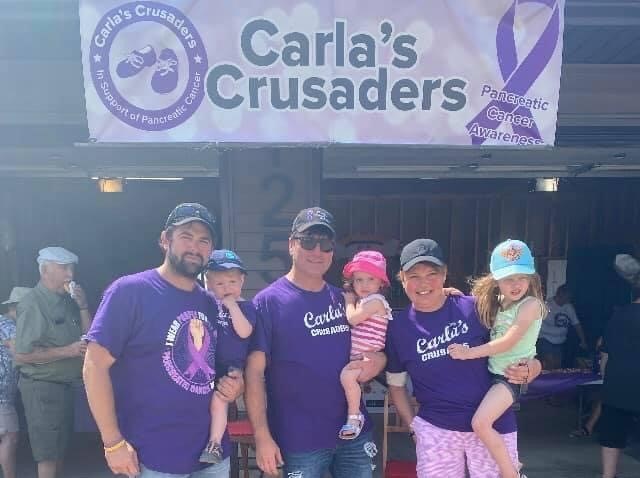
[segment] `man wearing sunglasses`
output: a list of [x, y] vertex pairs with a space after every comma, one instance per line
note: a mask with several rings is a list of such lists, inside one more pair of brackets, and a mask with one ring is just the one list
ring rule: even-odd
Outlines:
[[[245, 372], [247, 409], [255, 432], [257, 464], [266, 474], [275, 475], [278, 467], [284, 466], [283, 476], [313, 478], [321, 478], [328, 471], [335, 478], [370, 478], [372, 474], [372, 460], [377, 452], [372, 439], [370, 422], [363, 405], [362, 412], [366, 416], [363, 431], [357, 439], [348, 441], [338, 439], [338, 433], [347, 415], [347, 405], [340, 379], [340, 371], [350, 360], [350, 329], [347, 321], [342, 290], [325, 282], [323, 277], [331, 266], [335, 244], [334, 217], [326, 210], [315, 207], [302, 210], [294, 220], [288, 245], [292, 263], [290, 271], [258, 294], [253, 301], [259, 315]], [[370, 354], [352, 366], [362, 368], [361, 379], [368, 380], [381, 372], [385, 363], [384, 353]]]
[[[205, 207], [196, 203], [185, 203], [176, 207], [168, 217], [159, 241], [165, 260], [159, 267], [118, 279], [106, 291], [87, 336], [88, 344], [84, 367], [84, 377], [90, 406], [103, 440], [106, 459], [112, 473], [141, 478], [228, 478], [230, 462], [226, 455], [221, 463], [207, 466], [199, 462], [200, 452], [208, 442], [210, 417], [209, 409], [215, 381], [215, 365], [217, 334], [215, 327], [218, 311], [215, 300], [197, 284], [196, 278], [207, 262], [214, 247], [215, 233], [215, 219]], [[226, 401], [235, 400], [242, 390], [242, 378], [234, 373], [219, 379], [215, 392]], [[222, 449], [231, 450], [225, 433]]]

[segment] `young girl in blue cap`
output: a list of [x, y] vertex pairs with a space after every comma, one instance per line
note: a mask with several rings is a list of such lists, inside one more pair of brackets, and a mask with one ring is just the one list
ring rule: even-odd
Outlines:
[[472, 420], [473, 430], [487, 448], [498, 465], [501, 478], [525, 478], [519, 473], [520, 464], [512, 463], [505, 444], [500, 435], [493, 427], [494, 422], [519, 399], [521, 393], [525, 393], [525, 385], [511, 384], [503, 375], [505, 369], [511, 364], [536, 356], [536, 343], [544, 314], [541, 281], [535, 270], [533, 257], [527, 245], [523, 241], [509, 239], [498, 245], [491, 254], [490, 273], [474, 281], [472, 293], [476, 298], [478, 314], [482, 323], [491, 330], [491, 342], [473, 348], [462, 344], [452, 344], [447, 348], [452, 358], [464, 360], [489, 357], [488, 365], [493, 378], [493, 384], [479, 406]]

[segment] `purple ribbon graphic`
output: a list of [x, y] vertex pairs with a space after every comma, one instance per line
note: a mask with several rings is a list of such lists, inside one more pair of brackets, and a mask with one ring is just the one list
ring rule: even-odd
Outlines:
[[206, 375], [207, 380], [211, 380], [215, 375], [215, 371], [207, 364], [207, 359], [210, 343], [210, 337], [206, 328], [204, 328], [204, 334], [202, 347], [198, 350], [196, 349], [194, 341], [189, 337], [187, 337], [188, 349], [192, 361], [185, 373], [186, 377], [193, 378], [198, 371], [202, 371]]
[[[556, 0], [515, 0], [500, 21], [497, 29], [496, 42], [497, 56], [502, 78], [505, 82], [502, 91], [520, 96], [524, 96], [549, 62], [555, 50], [558, 41], [560, 30], [560, 11]], [[553, 10], [551, 17], [542, 34], [526, 58], [518, 66], [518, 61], [514, 35], [514, 26], [516, 6], [525, 3], [537, 3], [547, 6]], [[468, 131], [475, 124], [481, 127], [495, 130], [503, 121], [496, 119], [488, 118], [487, 111], [491, 108], [497, 108], [506, 113], [512, 113], [531, 119], [531, 127], [520, 125], [512, 124], [513, 132], [519, 135], [537, 139], [541, 139], [540, 132], [535, 124], [531, 110], [527, 107], [494, 99], [475, 117], [466, 125]], [[482, 145], [487, 138], [471, 135], [473, 145]]]

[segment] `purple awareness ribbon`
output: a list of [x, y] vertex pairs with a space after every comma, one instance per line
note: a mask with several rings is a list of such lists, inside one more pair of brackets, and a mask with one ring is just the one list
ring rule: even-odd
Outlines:
[[[496, 38], [496, 45], [498, 61], [502, 77], [505, 82], [502, 91], [523, 97], [550, 61], [558, 41], [560, 30], [560, 15], [558, 0], [515, 0], [499, 22]], [[519, 66], [518, 62], [514, 34], [514, 26], [516, 5], [525, 3], [536, 3], [545, 5], [553, 10], [551, 17], [542, 34], [530, 52]], [[481, 127], [495, 130], [503, 121], [487, 117], [488, 108], [497, 107], [504, 112], [509, 112], [533, 119], [532, 111], [524, 106], [520, 106], [497, 100], [492, 100], [483, 110], [466, 125], [468, 131], [476, 123]], [[531, 129], [521, 125], [511, 124], [515, 134], [541, 139], [540, 132], [533, 121]], [[485, 142], [486, 138], [472, 135], [472, 145], [480, 145]]]
[[188, 338], [187, 337], [188, 349], [192, 361], [185, 373], [186, 377], [193, 378], [200, 369], [206, 376], [207, 380], [211, 380], [215, 375], [215, 371], [211, 368], [207, 362], [207, 356], [210, 344], [210, 335], [205, 327], [204, 332], [203, 344], [200, 350], [197, 350], [193, 341]]

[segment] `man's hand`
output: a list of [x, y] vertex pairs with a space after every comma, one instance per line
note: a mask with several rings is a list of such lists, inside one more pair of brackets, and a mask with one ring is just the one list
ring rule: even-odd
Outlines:
[[363, 383], [368, 382], [381, 373], [384, 369], [387, 361], [386, 356], [383, 352], [365, 352], [361, 359], [353, 360], [347, 365], [347, 369], [351, 370], [354, 369], [361, 369], [361, 372], [358, 377], [358, 382]]
[[345, 300], [345, 304], [347, 305], [351, 304], [352, 305], [356, 303], [356, 296], [353, 292], [347, 291], [346, 290], [343, 294]]
[[528, 360], [524, 360], [511, 365], [504, 371], [504, 375], [508, 380], [510, 382], [516, 384], [521, 384], [530, 383], [538, 377], [542, 369], [540, 361], [536, 359], [532, 359]]
[[68, 345], [67, 348], [69, 352], [69, 356], [72, 358], [77, 357], [82, 357], [85, 355], [87, 348], [87, 342], [82, 340], [78, 341]]
[[105, 458], [110, 469], [115, 475], [123, 474], [130, 478], [137, 477], [140, 473], [139, 464], [137, 454], [134, 448], [127, 442], [125, 445], [111, 452], [105, 451]]
[[468, 346], [461, 344], [450, 344], [447, 349], [450, 355], [453, 359], [466, 360], [471, 358], [470, 350]]
[[270, 435], [256, 435], [256, 461], [259, 468], [268, 475], [278, 475], [278, 467], [283, 465], [283, 461], [280, 449], [273, 439]]
[[219, 380], [215, 392], [220, 398], [226, 402], [234, 402], [244, 391], [244, 382], [242, 372], [239, 370], [233, 370]]
[[73, 290], [73, 298], [80, 309], [88, 309], [88, 304], [85, 291], [78, 283], [75, 283]]

